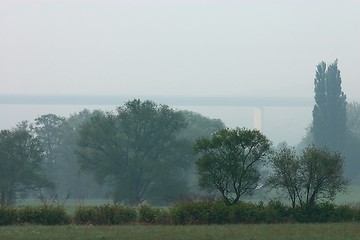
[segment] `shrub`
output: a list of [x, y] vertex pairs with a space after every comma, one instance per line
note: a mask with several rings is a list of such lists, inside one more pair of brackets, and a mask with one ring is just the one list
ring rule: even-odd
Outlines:
[[5, 225], [10, 225], [15, 223], [16, 221], [16, 213], [17, 209], [6, 207], [0, 207], [0, 226]]
[[76, 208], [74, 212], [74, 216], [73, 219], [76, 224], [90, 224], [93, 220], [95, 217], [95, 208], [93, 207], [84, 206], [80, 206]]
[[152, 224], [156, 223], [156, 219], [157, 213], [159, 210], [151, 207], [148, 205], [141, 205], [139, 209], [139, 221], [143, 223], [152, 223]]
[[170, 208], [170, 213], [172, 220], [174, 224], [208, 224], [209, 222], [209, 217], [210, 213], [209, 202], [207, 201], [199, 201], [197, 202], [187, 202], [179, 203]]
[[69, 218], [66, 213], [63, 207], [59, 206], [51, 207], [53, 206], [42, 206], [40, 207], [30, 207], [18, 208], [17, 213], [16, 222], [21, 224], [25, 223], [36, 224], [51, 225], [68, 224], [69, 222]]
[[265, 213], [264, 215], [265, 219], [264, 219], [266, 223], [285, 223], [294, 222], [294, 220], [292, 214], [292, 209], [288, 206], [285, 205], [279, 201], [270, 201], [266, 207], [264, 211]]
[[70, 218], [67, 215], [63, 207], [58, 206], [54, 207], [45, 206], [37, 207], [31, 207], [26, 207], [19, 208], [7, 207], [0, 207], [0, 225], [23, 224], [30, 223], [31, 224], [56, 225], [63, 224], [67, 224], [70, 222]]
[[259, 222], [259, 206], [254, 203], [248, 202], [250, 203], [240, 202], [239, 204], [233, 205], [232, 204], [231, 209], [233, 217], [233, 222], [236, 223], [255, 223]]
[[75, 209], [74, 218], [75, 223], [80, 224], [108, 225], [119, 224], [125, 224], [135, 222], [137, 217], [137, 211], [133, 208], [127, 207], [119, 205], [105, 205], [97, 207], [86, 207], [80, 206]]
[[337, 206], [330, 220], [332, 222], [345, 222], [356, 221], [357, 213], [358, 210], [347, 205], [343, 205], [341, 206]]
[[129, 224], [127, 223], [135, 222], [137, 218], [137, 212], [135, 208], [127, 207], [119, 205], [114, 205], [113, 208], [114, 213], [113, 218], [113, 222], [112, 220], [111, 224]]

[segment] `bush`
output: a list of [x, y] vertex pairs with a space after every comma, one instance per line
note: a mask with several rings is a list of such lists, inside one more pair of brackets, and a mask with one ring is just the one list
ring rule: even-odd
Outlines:
[[153, 224], [156, 223], [156, 218], [158, 210], [158, 209], [153, 208], [147, 205], [141, 205], [139, 209], [139, 221], [143, 223], [149, 223]]
[[80, 206], [75, 209], [74, 218], [75, 223], [80, 224], [108, 225], [119, 224], [125, 224], [135, 222], [137, 217], [137, 211], [133, 208], [127, 207], [119, 205], [105, 205], [97, 207], [86, 207]]
[[174, 224], [207, 224], [209, 223], [208, 219], [210, 214], [209, 202], [205, 201], [200, 201], [198, 202], [187, 202], [179, 203], [174, 206], [170, 208], [170, 214]]
[[139, 209], [139, 220], [141, 223], [154, 224], [171, 224], [171, 222], [170, 215], [168, 211], [162, 209], [154, 208], [148, 205], [141, 205]]
[[68, 224], [69, 222], [69, 218], [66, 213], [63, 207], [59, 206], [51, 207], [53, 206], [42, 206], [40, 207], [29, 207], [19, 208], [17, 211], [17, 223], [23, 224], [24, 223], [36, 224], [51, 225]]
[[135, 208], [132, 208], [119, 205], [114, 205], [113, 208], [114, 213], [113, 218], [113, 222], [110, 223], [113, 224], [126, 224], [134, 222], [137, 220], [137, 212]]
[[231, 211], [230, 207], [223, 202], [219, 201], [199, 201], [197, 202], [185, 202], [177, 204], [170, 208], [170, 214], [173, 223], [178, 224], [222, 224], [231, 222]]
[[16, 218], [17, 212], [16, 214], [17, 209], [13, 208], [5, 207], [0, 207], [0, 226], [6, 225], [10, 225], [15, 224], [16, 220]]
[[283, 204], [279, 201], [270, 201], [267, 206], [263, 208], [263, 218], [261, 222], [274, 224], [275, 223], [289, 223], [294, 222], [294, 220], [292, 214], [292, 210], [290, 207]]
[[264, 208], [263, 207], [262, 205], [258, 205], [254, 203], [248, 202], [250, 203], [240, 202], [239, 204], [233, 205], [232, 204], [231, 209], [233, 217], [233, 222], [236, 223], [257, 223], [261, 222], [260, 208]]
[[69, 224], [70, 220], [65, 211], [64, 208], [59, 206], [55, 207], [42, 206], [40, 207], [25, 207], [21, 208], [3, 207], [0, 208], [0, 225], [23, 224], [33, 224], [52, 225]]

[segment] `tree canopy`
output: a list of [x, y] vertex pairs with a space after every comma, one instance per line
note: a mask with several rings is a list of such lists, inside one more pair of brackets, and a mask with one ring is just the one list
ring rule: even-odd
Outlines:
[[[116, 113], [104, 113], [100, 111], [94, 113], [90, 120], [84, 123], [80, 130], [80, 136], [79, 147], [77, 152], [81, 166], [85, 169], [93, 171], [99, 180], [111, 183], [113, 187], [114, 200], [127, 202], [131, 204], [137, 204], [147, 200], [151, 200], [162, 195], [177, 194], [176, 192], [186, 190], [186, 184], [181, 175], [189, 164], [187, 154], [191, 154], [191, 146], [189, 142], [177, 138], [177, 133], [186, 126], [186, 122], [181, 113], [177, 112], [165, 105], [158, 105], [150, 101], [133, 100], [125, 103], [124, 107], [119, 107]], [[158, 190], [163, 187], [165, 191], [160, 194]]]
[[341, 151], [345, 137], [346, 131], [346, 96], [342, 90], [341, 85], [342, 81], [341, 80], [340, 72], [337, 65], [338, 61], [337, 60], [327, 67], [325, 62], [321, 62], [317, 67], [316, 76], [314, 81], [315, 89], [314, 87], [315, 95], [315, 105], [313, 109], [313, 117], [312, 132], [315, 146], [320, 147], [318, 148], [326, 147], [333, 151]]
[[10, 205], [14, 203], [19, 193], [29, 189], [33, 190], [50, 186], [42, 170], [41, 165], [43, 158], [43, 153], [40, 142], [26, 130], [23, 128], [17, 128], [12, 130], [1, 130], [0, 135], [0, 205]]
[[260, 131], [256, 130], [240, 129], [241, 128], [232, 129], [224, 128], [214, 133], [210, 139], [206, 138], [197, 139], [194, 149], [202, 155], [197, 162], [197, 167], [200, 178], [200, 186], [206, 189], [219, 191], [221, 195], [227, 204], [235, 204], [239, 202], [241, 196], [245, 194], [251, 194], [258, 185], [260, 178], [259, 166], [269, 152], [271, 143]]
[[333, 200], [337, 193], [345, 190], [348, 183], [343, 174], [343, 160], [340, 154], [331, 152], [329, 149], [325, 148], [319, 149], [314, 146], [309, 146], [305, 148], [300, 156], [296, 155], [295, 151], [285, 147], [275, 152], [270, 159], [273, 170], [273, 174], [269, 177], [268, 182], [272, 187], [284, 190], [287, 196], [291, 201], [293, 207], [300, 204], [300, 206], [307, 205], [314, 206], [318, 200]]
[[40, 142], [41, 142], [41, 146], [44, 152], [44, 161], [43, 161], [47, 176], [51, 181], [54, 181], [54, 175], [56, 171], [55, 167], [55, 163], [57, 158], [57, 149], [61, 142], [61, 127], [65, 120], [65, 118], [54, 114], [47, 114], [39, 117], [35, 119], [35, 125], [34, 130]]

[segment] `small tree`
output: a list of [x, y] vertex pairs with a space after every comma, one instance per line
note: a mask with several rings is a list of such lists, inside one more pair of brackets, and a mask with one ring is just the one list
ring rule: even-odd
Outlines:
[[337, 193], [345, 190], [348, 182], [343, 176], [343, 160], [339, 153], [331, 153], [329, 149], [326, 148], [318, 149], [313, 146], [310, 146], [305, 149], [300, 157], [300, 167], [299, 171], [300, 175], [300, 180], [303, 184], [304, 194], [302, 198], [308, 205], [315, 205], [316, 201], [322, 199], [333, 200]]
[[291, 201], [294, 208], [297, 201], [300, 206], [308, 205], [311, 206], [315, 205], [318, 200], [333, 200], [337, 193], [345, 190], [348, 183], [346, 179], [343, 176], [343, 160], [338, 153], [332, 153], [326, 148], [320, 149], [310, 146], [305, 148], [300, 156], [296, 156], [293, 150], [286, 148], [286, 147], [276, 152], [270, 159], [270, 161], [274, 171], [268, 180], [269, 185], [275, 188], [279, 188], [285, 191], [288, 197]]
[[270, 148], [270, 142], [259, 130], [250, 130], [237, 128], [233, 130], [226, 128], [215, 132], [211, 138], [212, 139], [202, 138], [196, 141], [194, 149], [202, 155], [197, 162], [197, 167], [200, 178], [200, 187], [212, 190], [218, 190], [227, 204], [234, 204], [238, 203], [242, 195], [247, 194], [251, 194], [258, 185], [260, 178], [259, 165], [264, 159]]
[[274, 188], [279, 188], [285, 190], [287, 196], [291, 201], [293, 209], [296, 205], [300, 190], [299, 178], [298, 173], [299, 175], [299, 165], [300, 163], [296, 156], [295, 150], [285, 147], [284, 147], [279, 150], [274, 152], [270, 159], [270, 161], [273, 171], [272, 175], [268, 179], [267, 183]]

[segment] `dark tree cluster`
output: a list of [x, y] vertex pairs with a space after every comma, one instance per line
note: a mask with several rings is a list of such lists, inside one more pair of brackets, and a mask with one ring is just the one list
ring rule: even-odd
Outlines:
[[360, 166], [359, 156], [360, 152], [359, 146], [360, 142], [360, 136], [359, 129], [360, 123], [359, 116], [360, 108], [358, 103], [352, 103], [348, 104], [346, 100], [346, 96], [342, 89], [341, 85], [342, 81], [338, 67], [338, 60], [328, 66], [324, 61], [317, 65], [316, 76], [314, 81], [315, 103], [313, 110], [313, 121], [310, 130], [305, 138], [303, 145], [312, 144], [319, 148], [325, 147], [332, 151], [335, 151], [341, 154], [345, 160], [345, 175], [349, 178], [356, 181], [356, 179], [359, 175], [357, 170]]
[[50, 185], [45, 176], [41, 165], [43, 157], [43, 151], [39, 139], [35, 138], [26, 130], [20, 127], [12, 130], [4, 130], [0, 131], [0, 205], [9, 205], [13, 204], [18, 196], [25, 191], [30, 189], [35, 190], [44, 187], [49, 187]]
[[340, 72], [337, 65], [338, 61], [336, 60], [335, 62], [327, 67], [325, 62], [322, 62], [317, 66], [316, 77], [314, 81], [315, 87], [315, 105], [313, 111], [313, 123], [312, 130], [315, 146], [322, 148], [322, 147], [326, 147], [334, 151], [341, 151], [342, 149], [345, 138], [346, 122], [346, 96], [342, 90]]
[[16, 129], [10, 130], [3, 130], [0, 135], [0, 188], [1, 204], [12, 204], [20, 197], [50, 198], [54, 200], [67, 197], [75, 199], [87, 199], [91, 198], [104, 199], [112, 198], [116, 202], [135, 204], [145, 201], [163, 204], [194, 194], [198, 191], [195, 167], [196, 156], [192, 146], [198, 137], [209, 137], [213, 132], [225, 127], [220, 120], [210, 119], [189, 111], [176, 111], [165, 105], [159, 105], [149, 101], [132, 100], [117, 109], [115, 113], [109, 112], [83, 110], [66, 118], [51, 114], [42, 115], [36, 119], [33, 124], [25, 121], [20, 123]]

